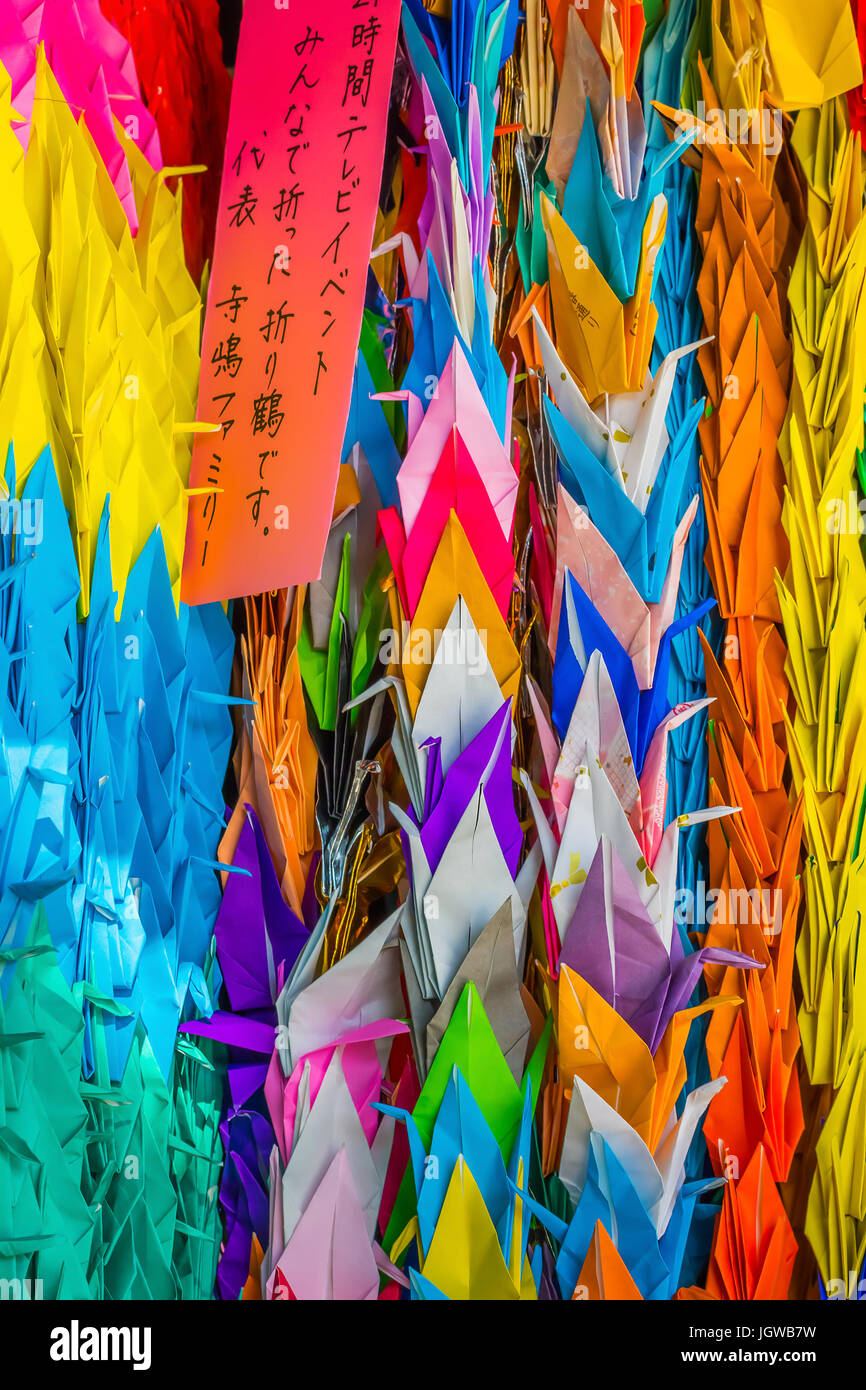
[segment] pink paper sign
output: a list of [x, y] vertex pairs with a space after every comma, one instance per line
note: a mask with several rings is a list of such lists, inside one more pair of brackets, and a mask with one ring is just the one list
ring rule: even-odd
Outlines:
[[400, 0], [245, 0], [234, 80], [214, 254], [203, 336], [198, 421], [220, 425], [219, 431], [196, 435], [182, 587], [183, 601], [197, 603], [262, 592], [319, 578], [331, 517], [350, 398], [380, 181]]

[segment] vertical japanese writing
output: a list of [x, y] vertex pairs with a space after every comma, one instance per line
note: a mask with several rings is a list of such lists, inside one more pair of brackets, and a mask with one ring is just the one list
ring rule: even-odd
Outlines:
[[330, 0], [327, 6], [296, 0], [286, 9], [248, 0], [242, 22], [203, 340], [199, 419], [218, 428], [195, 439], [183, 596], [194, 602], [292, 583], [317, 576], [329, 524], [349, 400], [376, 208], [400, 0]]

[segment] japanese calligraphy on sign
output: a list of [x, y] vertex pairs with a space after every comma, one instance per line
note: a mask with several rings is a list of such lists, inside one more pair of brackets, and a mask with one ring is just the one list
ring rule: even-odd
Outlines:
[[198, 419], [220, 427], [195, 439], [182, 588], [184, 602], [197, 603], [260, 592], [318, 578], [330, 523], [350, 398], [380, 181], [400, 0], [290, 0], [278, 7], [273, 0], [245, 0], [235, 72], [215, 244], [203, 336]]

